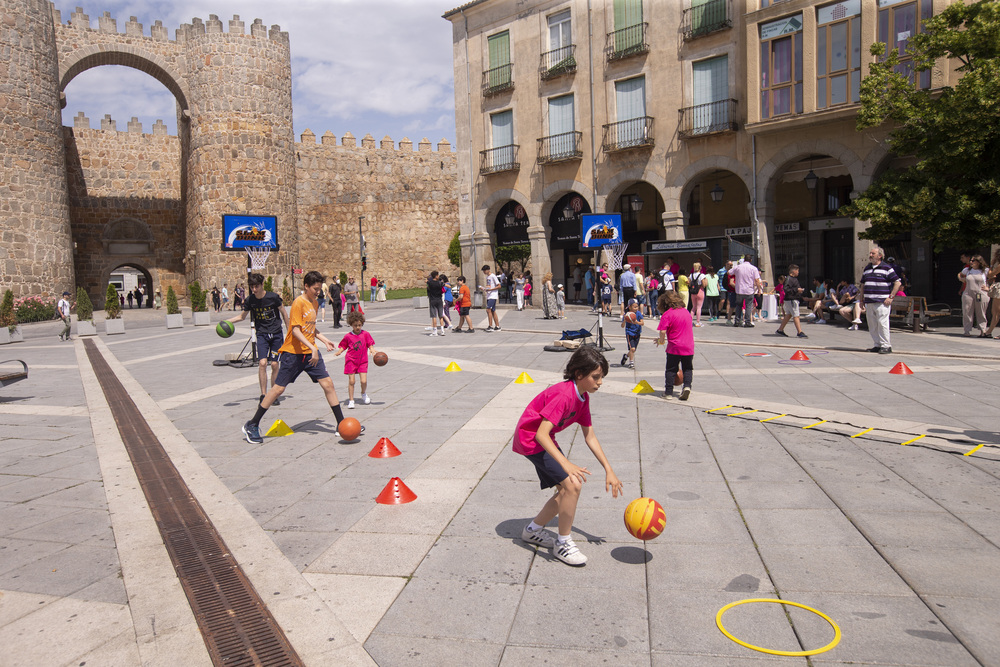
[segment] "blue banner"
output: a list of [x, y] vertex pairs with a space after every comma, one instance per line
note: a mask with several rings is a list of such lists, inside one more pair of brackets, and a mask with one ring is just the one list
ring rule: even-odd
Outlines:
[[275, 250], [278, 246], [277, 239], [277, 220], [274, 216], [223, 215], [223, 250], [241, 250], [247, 247], [270, 247]]

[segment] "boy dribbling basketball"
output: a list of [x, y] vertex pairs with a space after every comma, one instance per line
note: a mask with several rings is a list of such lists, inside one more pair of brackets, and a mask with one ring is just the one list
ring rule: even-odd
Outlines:
[[[574, 424], [580, 425], [586, 444], [605, 470], [607, 488], [616, 499], [622, 491], [622, 486], [605, 456], [592, 427], [588, 396], [598, 390], [609, 369], [608, 363], [601, 352], [592, 346], [578, 348], [571, 357], [564, 372], [565, 381], [549, 387], [531, 401], [519, 419], [513, 440], [513, 451], [526, 457], [535, 466], [542, 489], [557, 487], [555, 495], [550, 498], [532, 522], [522, 530], [521, 539], [527, 543], [552, 549], [553, 555], [564, 563], [581, 567], [588, 560], [571, 539], [571, 531], [582, 487], [591, 472], [585, 467], [577, 466], [568, 460], [555, 440], [555, 434]], [[554, 536], [542, 527], [558, 515], [558, 537]]]

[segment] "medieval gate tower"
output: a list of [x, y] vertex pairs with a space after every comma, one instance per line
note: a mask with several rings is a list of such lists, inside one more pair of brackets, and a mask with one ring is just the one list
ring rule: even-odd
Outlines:
[[[170, 41], [167, 28], [156, 22], [147, 34], [133, 17], [119, 34], [115, 19], [104, 13], [96, 31], [79, 8], [65, 25], [49, 0], [0, 0], [0, 34], [11, 55], [0, 67], [0, 272], [18, 295], [58, 293], [78, 284], [103, 303], [103, 290], [110, 270], [125, 264], [146, 268], [158, 288], [172, 285], [183, 295], [186, 283], [199, 278], [203, 283], [226, 267], [245, 265], [246, 258], [221, 251], [221, 219], [224, 214], [275, 215], [279, 221], [280, 262], [297, 267], [299, 255], [289, 41], [286, 33], [255, 20], [248, 34], [237, 16], [224, 25], [216, 16], [181, 26]], [[124, 65], [143, 71], [160, 81], [176, 98], [180, 157], [178, 202], [146, 220], [143, 211], [157, 208], [133, 181], [118, 196], [88, 197], [89, 183], [74, 177], [72, 143], [64, 137], [61, 116], [65, 88], [79, 73], [103, 65]]]

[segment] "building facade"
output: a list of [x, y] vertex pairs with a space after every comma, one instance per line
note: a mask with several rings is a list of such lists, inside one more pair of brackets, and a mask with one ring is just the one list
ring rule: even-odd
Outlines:
[[[591, 262], [594, 254], [580, 250], [579, 213], [621, 213], [628, 257], [657, 269], [669, 255], [688, 268], [696, 261], [717, 267], [749, 245], [770, 283], [792, 263], [802, 266], [802, 276], [856, 279], [867, 260], [870, 242], [857, 239], [866, 222], [836, 215], [839, 208], [868, 187], [880, 172], [905, 163], [889, 152], [884, 131], [856, 131], [860, 82], [872, 60], [869, 47], [878, 40], [901, 52], [924, 19], [944, 9], [949, 0], [570, 0], [477, 0], [445, 13], [453, 28], [461, 240], [465, 273], [491, 260], [496, 246], [529, 242], [535, 276], [551, 270], [556, 280], [566, 283], [578, 261]], [[910, 234], [881, 242], [911, 276], [913, 293], [932, 296], [936, 289], [934, 256], [928, 244]], [[919, 74], [919, 86], [932, 88], [952, 84], [957, 72], [947, 67]], [[954, 278], [950, 263], [940, 272]]]

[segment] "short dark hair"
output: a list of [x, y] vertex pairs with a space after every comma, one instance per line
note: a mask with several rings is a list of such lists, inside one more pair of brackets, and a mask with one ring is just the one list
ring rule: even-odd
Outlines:
[[346, 320], [348, 325], [353, 326], [356, 322], [360, 322], [362, 326], [365, 324], [365, 318], [363, 314], [359, 311], [352, 311], [347, 315]]
[[609, 365], [607, 360], [599, 349], [590, 345], [581, 345], [572, 355], [568, 362], [563, 376], [565, 380], [578, 380], [590, 374], [596, 369], [600, 368], [604, 377], [609, 373]]
[[460, 275], [457, 279], [458, 281], [462, 283], [466, 283], [467, 281], [465, 276], [464, 275]]
[[434, 280], [432, 279], [436, 279], [439, 274], [439, 272], [435, 270], [429, 274], [429, 279]]
[[262, 274], [258, 273], [251, 273], [248, 278], [248, 286], [252, 288], [264, 284], [264, 278]]
[[303, 279], [303, 283], [305, 287], [311, 286], [315, 284], [324, 282], [324, 276], [320, 272], [316, 271], [310, 271], [305, 274]]
[[439, 280], [442, 282], [449, 282], [448, 276], [444, 274], [440, 274], [439, 276]]
[[490, 270], [490, 266], [488, 265], [483, 265], [481, 270], [484, 271], [488, 271]]

